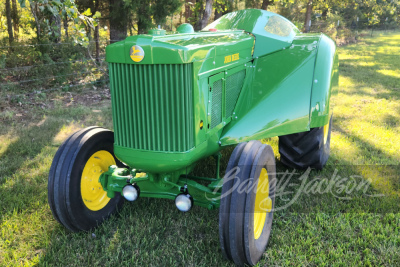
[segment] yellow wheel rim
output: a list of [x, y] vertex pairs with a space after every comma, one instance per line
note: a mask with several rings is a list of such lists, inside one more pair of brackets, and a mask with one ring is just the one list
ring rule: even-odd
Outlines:
[[267, 170], [264, 168], [262, 168], [258, 181], [256, 193], [255, 205], [254, 214], [254, 238], [257, 239], [260, 237], [265, 224], [267, 213], [271, 211], [272, 207], [272, 201], [269, 195], [269, 182]]
[[110, 200], [107, 196], [107, 192], [103, 190], [103, 188], [99, 182], [99, 178], [102, 173], [108, 170], [109, 165], [116, 165], [115, 159], [110, 152], [103, 150], [101, 150], [96, 152], [90, 157], [86, 163], [82, 173], [81, 182], [81, 193], [82, 199], [87, 208], [93, 211], [97, 211], [103, 208], [107, 205]]
[[324, 144], [326, 144], [328, 136], [329, 131], [330, 119], [328, 123], [329, 124], [327, 124], [323, 126], [324, 128], [323, 127], [324, 140]]

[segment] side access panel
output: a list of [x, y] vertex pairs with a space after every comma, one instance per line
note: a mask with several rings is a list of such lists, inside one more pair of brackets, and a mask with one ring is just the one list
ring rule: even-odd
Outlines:
[[250, 140], [265, 138], [310, 130], [309, 129], [311, 91], [317, 50], [317, 45], [320, 35], [308, 35], [297, 38], [290, 47], [275, 53], [261, 57], [255, 60], [253, 66], [246, 66], [250, 70], [247, 75], [252, 75], [250, 79], [245, 80], [249, 82], [244, 86], [235, 109], [235, 115], [234, 119], [224, 130], [222, 134], [221, 141], [222, 145], [229, 145]]

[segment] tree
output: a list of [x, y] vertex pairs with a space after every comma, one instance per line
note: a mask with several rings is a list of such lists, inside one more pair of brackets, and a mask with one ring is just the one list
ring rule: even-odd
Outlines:
[[195, 30], [200, 30], [207, 26], [208, 22], [209, 19], [212, 13], [212, 8], [213, 0], [206, 0], [205, 6], [203, 10], [203, 3], [202, 1], [200, 2], [201, 6], [197, 22], [195, 25]]
[[12, 0], [12, 16], [14, 31], [14, 35], [15, 39], [18, 39], [19, 27], [19, 17], [17, 5], [17, 1], [16, 0]]
[[215, 8], [214, 16], [214, 20], [216, 20], [227, 13], [232, 12], [233, 10], [233, 0], [216, 0], [214, 4], [214, 10]]
[[123, 0], [109, 0], [109, 11], [110, 15], [109, 19], [110, 27], [110, 42], [112, 43], [121, 40], [125, 39], [127, 35], [128, 15], [129, 11], [127, 6], [126, 5]]
[[[83, 45], [87, 45], [88, 38], [85, 35], [84, 29], [86, 24], [93, 28], [98, 24], [93, 19], [79, 12], [74, 1], [75, 0], [29, 0], [31, 13], [35, 20], [35, 26], [37, 30], [37, 39], [40, 43], [42, 37], [47, 36], [52, 36], [53, 42], [55, 38], [59, 39], [61, 35], [61, 15], [65, 15], [73, 22], [72, 26], [76, 33], [75, 40]], [[25, 6], [25, 0], [18, 0], [23, 9]]]
[[305, 19], [304, 28], [304, 32], [306, 33], [310, 31], [310, 25], [312, 12], [313, 4], [313, 0], [308, 0], [307, 6], [306, 9]]
[[189, 23], [189, 19], [191, 16], [191, 8], [193, 4], [191, 1], [192, 0], [185, 0], [185, 23]]
[[11, 7], [10, 0], [6, 0], [6, 11], [7, 27], [9, 39], [9, 42], [10, 46], [11, 46], [14, 40], [12, 24]]
[[268, 9], [268, 6], [272, 5], [274, 2], [274, 0], [263, 0], [262, 4], [261, 9], [266, 10]]
[[[158, 25], [165, 24], [167, 15], [173, 15], [179, 8], [181, 4], [180, 0], [152, 0], [148, 1], [144, 0], [125, 0], [128, 5], [128, 8], [132, 10], [137, 23], [137, 30], [138, 34], [142, 34], [147, 32], [151, 27]], [[153, 23], [153, 18], [155, 23]]]
[[245, 7], [247, 8], [251, 8], [258, 9], [259, 7], [259, 0], [245, 0]]

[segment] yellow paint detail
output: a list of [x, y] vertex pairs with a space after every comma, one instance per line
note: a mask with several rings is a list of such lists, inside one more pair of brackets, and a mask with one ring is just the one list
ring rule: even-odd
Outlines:
[[233, 54], [232, 57], [232, 61], [240, 60], [239, 59], [239, 53], [235, 53], [237, 54]]
[[329, 131], [330, 119], [328, 123], [329, 124], [327, 124], [323, 126], [324, 128], [323, 127], [324, 140], [324, 144], [326, 144], [328, 136]]
[[134, 45], [136, 46], [132, 46], [130, 50], [130, 56], [133, 61], [138, 62], [142, 61], [144, 57], [144, 51], [140, 46]]
[[269, 184], [268, 173], [266, 169], [262, 167], [259, 177], [256, 192], [255, 206], [254, 213], [254, 238], [257, 239], [261, 236], [265, 224], [267, 213], [272, 211], [272, 201], [269, 195]]
[[203, 126], [203, 121], [201, 121], [200, 124], [200, 128], [204, 127]]
[[239, 60], [239, 53], [236, 53], [231, 55], [225, 56], [224, 60], [224, 64], [229, 63], [233, 61]]
[[115, 159], [110, 152], [103, 150], [101, 150], [96, 152], [90, 157], [86, 163], [82, 173], [81, 180], [81, 196], [84, 203], [87, 208], [93, 211], [97, 211], [100, 210], [106, 206], [110, 200], [107, 196], [107, 192], [103, 190], [103, 188], [99, 181], [99, 177], [103, 172], [107, 171], [110, 165], [116, 165]]
[[225, 56], [225, 58], [224, 63], [228, 63], [232, 61], [231, 56], [232, 55], [227, 55], [229, 56]]

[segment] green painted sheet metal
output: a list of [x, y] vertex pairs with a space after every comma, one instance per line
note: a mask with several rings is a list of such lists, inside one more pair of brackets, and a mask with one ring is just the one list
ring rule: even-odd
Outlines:
[[202, 158], [215, 154], [220, 148], [218, 144], [219, 136], [220, 133], [216, 133], [214, 136], [210, 136], [207, 141], [206, 141], [186, 152], [167, 152], [148, 150], [136, 149], [128, 147], [117, 145], [114, 144], [114, 152], [117, 158], [131, 167], [147, 172], [159, 173], [177, 171], [192, 165]]
[[[252, 9], [246, 9], [229, 13], [223, 16], [203, 29], [203, 31], [207, 31], [212, 28], [223, 31], [223, 30], [234, 29], [243, 30], [253, 34], [256, 38], [256, 42], [254, 50], [253, 57], [256, 57], [268, 54], [289, 46], [292, 42], [296, 34], [300, 33], [294, 24], [285, 18], [275, 13], [262, 10]], [[271, 18], [277, 18], [280, 20], [280, 24], [275, 24], [273, 28], [275, 29], [274, 33], [266, 29], [267, 24]], [[278, 35], [281, 31], [275, 30], [284, 27], [288, 28], [287, 33]]]
[[[229, 31], [214, 33], [209, 32], [203, 33], [198, 33], [178, 34], [161, 36], [143, 35], [132, 36], [128, 37], [124, 40], [107, 46], [106, 51], [106, 62], [133, 64], [174, 64], [189, 63], [197, 61], [203, 61], [209, 58], [213, 62], [218, 62], [222, 57], [222, 62], [226, 54], [235, 53], [242, 51], [239, 55], [241, 60], [244, 58], [249, 59], [251, 56], [251, 51], [254, 41], [253, 37], [241, 31], [235, 31], [229, 30]], [[135, 45], [140, 46], [144, 52], [144, 56], [142, 61], [138, 62], [133, 61], [130, 56], [131, 48]]]
[[318, 51], [314, 76], [314, 82], [312, 90], [310, 113], [310, 126], [311, 128], [323, 126], [323, 125], [327, 124], [330, 118], [330, 114], [333, 109], [330, 104], [330, 100], [331, 94], [337, 92], [338, 88], [339, 70], [339, 63], [335, 43], [328, 37], [322, 34], [318, 47]]
[[247, 65], [248, 73], [252, 76], [247, 79], [235, 109], [235, 118], [223, 131], [221, 138], [222, 145], [230, 145], [245, 141], [264, 138], [309, 130], [310, 102], [314, 68], [317, 51], [317, 45], [320, 35], [302, 35], [295, 38], [292, 45], [288, 48], [282, 49], [278, 52], [261, 57], [255, 60], [253, 64]]

